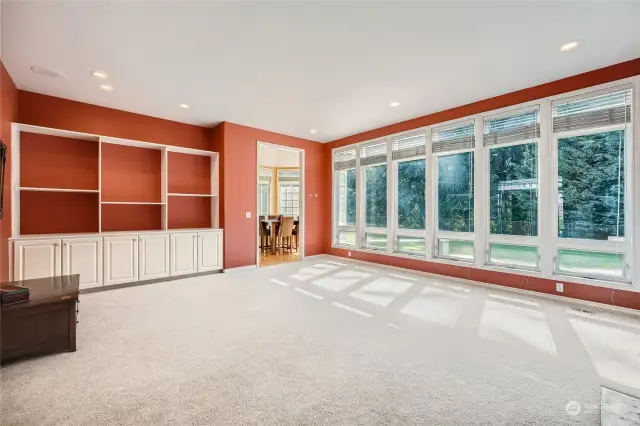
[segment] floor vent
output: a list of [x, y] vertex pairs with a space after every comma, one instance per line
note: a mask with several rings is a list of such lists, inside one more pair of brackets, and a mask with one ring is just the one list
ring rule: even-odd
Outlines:
[[597, 314], [596, 312], [588, 309], [582, 308], [571, 308], [572, 311], [576, 313], [589, 315], [594, 316]]

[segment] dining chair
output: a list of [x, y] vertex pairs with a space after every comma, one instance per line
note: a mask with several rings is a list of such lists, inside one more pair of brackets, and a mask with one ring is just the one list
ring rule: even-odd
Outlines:
[[260, 232], [260, 247], [261, 251], [265, 252], [266, 250], [267, 254], [270, 250], [270, 232], [268, 228], [267, 227], [267, 223], [262, 220], [260, 220], [260, 224], [259, 228]]
[[298, 247], [299, 229], [299, 224], [296, 224], [294, 221], [294, 225], [292, 233], [293, 235], [294, 247], [296, 251], [298, 251]]
[[294, 220], [292, 216], [283, 216], [280, 220], [280, 228], [278, 234], [281, 243], [281, 247], [284, 251], [285, 248], [289, 249], [290, 252], [292, 252], [292, 245], [291, 243], [293, 235], [293, 226]]

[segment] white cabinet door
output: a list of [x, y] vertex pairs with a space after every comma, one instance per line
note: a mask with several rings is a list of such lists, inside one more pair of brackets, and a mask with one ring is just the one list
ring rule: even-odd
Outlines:
[[220, 270], [223, 268], [223, 232], [218, 230], [214, 231], [198, 232], [198, 272], [203, 272], [207, 271]]
[[167, 277], [169, 276], [169, 234], [148, 234], [139, 236], [140, 241], [139, 252], [139, 279], [144, 280]]
[[13, 257], [14, 265], [14, 280], [21, 280], [50, 277], [61, 275], [62, 264], [61, 251], [61, 239], [44, 239], [40, 240], [14, 241], [14, 253]]
[[138, 280], [138, 235], [124, 235], [122, 236], [112, 236], [104, 237], [104, 285], [118, 284], [136, 281]]
[[63, 275], [80, 274], [80, 288], [86, 288], [102, 286], [102, 238], [98, 237], [93, 238], [79, 238], [63, 239], [62, 271]]
[[181, 275], [195, 273], [197, 272], [197, 233], [171, 233], [171, 247], [170, 254], [171, 258], [170, 263], [170, 272], [171, 276]]

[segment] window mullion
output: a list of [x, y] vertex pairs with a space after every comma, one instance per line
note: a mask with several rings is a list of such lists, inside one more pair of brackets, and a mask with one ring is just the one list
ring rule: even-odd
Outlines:
[[557, 148], [552, 133], [552, 110], [550, 101], [545, 100], [540, 103], [540, 135], [538, 151], [539, 155], [538, 168], [539, 172], [538, 211], [539, 246], [539, 265], [542, 276], [550, 278], [553, 274], [554, 266], [554, 259], [556, 255], [557, 229], [558, 214], [557, 209], [557, 190], [558, 186], [557, 161]]
[[485, 223], [487, 201], [488, 197], [488, 185], [485, 185], [485, 176], [489, 173], [485, 163], [485, 150], [483, 144], [484, 122], [481, 116], [475, 118], [475, 126], [474, 130], [475, 136], [474, 163], [474, 223], [475, 245], [475, 263], [477, 267], [483, 267], [485, 263], [486, 251], [485, 238], [487, 227]]
[[387, 170], [387, 188], [386, 193], [387, 197], [387, 224], [386, 228], [387, 240], [387, 248], [386, 250], [388, 254], [393, 254], [395, 245], [395, 235], [394, 231], [397, 223], [396, 204], [397, 182], [397, 169], [393, 163], [393, 138], [388, 138], [387, 143], [387, 160], [386, 164]]
[[425, 150], [425, 230], [424, 234], [426, 239], [426, 251], [425, 256], [427, 260], [432, 260], [434, 255], [433, 251], [435, 224], [435, 212], [434, 183], [437, 179], [434, 169], [435, 159], [432, 152], [432, 135], [431, 128], [426, 129]]
[[365, 211], [364, 206], [365, 198], [363, 180], [364, 179], [360, 164], [361, 146], [357, 144], [356, 149], [356, 166], [355, 170], [356, 188], [356, 239], [355, 248], [360, 249], [363, 244], [362, 243], [364, 236], [363, 228], [365, 222], [364, 217]]

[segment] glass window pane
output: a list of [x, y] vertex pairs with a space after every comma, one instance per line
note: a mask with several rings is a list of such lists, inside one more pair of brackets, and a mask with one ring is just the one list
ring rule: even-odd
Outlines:
[[559, 249], [557, 267], [558, 271], [574, 275], [587, 276], [593, 276], [617, 279], [624, 278], [625, 274], [625, 257], [623, 253], [613, 253], [568, 249]]
[[340, 230], [342, 231], [338, 231], [338, 233], [337, 244], [342, 245], [351, 246], [355, 246], [356, 236], [356, 235], [355, 231], [348, 231]]
[[425, 159], [419, 159], [417, 160], [407, 161], [398, 163], [398, 227], [404, 229], [425, 229]]
[[490, 168], [489, 175], [490, 183], [490, 233], [495, 234], [527, 236], [537, 236], [538, 185], [537, 164], [537, 143], [524, 144], [490, 149], [489, 154]]
[[356, 206], [356, 188], [355, 169], [350, 169], [348, 170], [342, 170], [338, 172], [338, 226], [355, 226]]
[[426, 241], [424, 237], [398, 236], [397, 235], [396, 248], [397, 252], [409, 253], [424, 254], [426, 253]]
[[624, 190], [625, 182], [624, 153], [624, 130], [608, 131], [579, 136], [558, 138], [558, 236], [562, 238], [578, 238], [600, 240], [614, 240], [624, 237], [624, 211], [625, 201]]
[[436, 255], [442, 257], [454, 258], [469, 261], [473, 261], [474, 257], [474, 241], [447, 239], [439, 238], [437, 241], [437, 251]]
[[364, 246], [368, 248], [386, 250], [387, 246], [387, 234], [369, 233], [365, 233], [365, 239]]
[[474, 232], [474, 152], [466, 152], [457, 154], [442, 156], [438, 157], [438, 229], [443, 231], [464, 232]]
[[366, 200], [365, 205], [365, 225], [369, 227], [379, 227], [386, 228], [387, 224], [387, 165], [377, 165], [375, 166], [365, 166], [365, 196]]
[[508, 244], [491, 243], [489, 253], [489, 263], [502, 266], [516, 266], [530, 268], [538, 268], [538, 247], [534, 246], [528, 246]]

